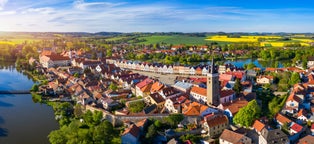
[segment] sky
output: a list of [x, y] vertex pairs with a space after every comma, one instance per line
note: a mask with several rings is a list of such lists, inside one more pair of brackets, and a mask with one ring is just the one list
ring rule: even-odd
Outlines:
[[297, 32], [314, 32], [314, 0], [213, 0], [161, 0], [157, 1], [147, 0], [0, 0], [0, 31], [48, 32], [98, 32], [102, 31], [113, 32]]

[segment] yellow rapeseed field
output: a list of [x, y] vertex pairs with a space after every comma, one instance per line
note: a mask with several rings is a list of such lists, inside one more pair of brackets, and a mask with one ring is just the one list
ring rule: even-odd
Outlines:
[[5, 44], [14, 45], [15, 43], [8, 41], [0, 41], [0, 44]]
[[278, 38], [282, 38], [279, 36], [242, 36], [239, 38], [230, 38], [226, 36], [212, 36], [212, 37], [205, 39], [208, 40], [214, 41], [227, 42], [258, 42], [259, 37], [260, 38], [271, 39]]

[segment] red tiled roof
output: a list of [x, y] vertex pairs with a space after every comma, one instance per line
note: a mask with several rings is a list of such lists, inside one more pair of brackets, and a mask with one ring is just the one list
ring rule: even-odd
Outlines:
[[149, 78], [147, 78], [145, 79], [137, 84], [136, 83], [136, 87], [141, 88], [147, 85], [148, 84], [153, 82], [153, 80]]
[[291, 129], [297, 132], [297, 133], [301, 131], [303, 128], [303, 127], [296, 123], [294, 123], [291, 127]]
[[134, 124], [133, 124], [123, 132], [122, 136], [128, 134], [129, 133], [135, 137], [137, 138], [139, 135], [140, 131], [139, 127], [138, 127]]
[[266, 125], [258, 120], [255, 120], [254, 125], [253, 123], [253, 128], [257, 129], [256, 130], [256, 131], [261, 132], [262, 130], [265, 126]]
[[191, 89], [191, 94], [192, 92], [200, 95], [202, 96], [205, 96], [206, 98], [207, 94], [207, 89], [199, 87], [193, 86]]
[[229, 96], [235, 93], [233, 90], [221, 90], [220, 92], [220, 96], [221, 98]]
[[150, 91], [153, 92], [157, 92], [163, 88], [165, 86], [163, 84], [157, 81], [158, 82], [155, 82], [152, 86]]
[[199, 115], [204, 111], [209, 108], [208, 107], [208, 106], [195, 102], [191, 103], [188, 107], [184, 107], [182, 111], [183, 114], [186, 115], [195, 116]]
[[233, 116], [234, 115], [241, 109], [239, 108], [241, 108], [247, 105], [248, 103], [248, 101], [244, 99], [239, 99], [235, 100], [235, 101], [223, 104], [224, 110], [229, 109]]
[[291, 120], [279, 113], [277, 115], [276, 113], [275, 119], [281, 123], [283, 124], [293, 122]]
[[228, 119], [227, 116], [218, 114], [207, 118], [206, 121], [209, 127], [212, 127], [223, 124], [228, 123]]
[[230, 74], [220, 74], [219, 77], [219, 81], [230, 81], [231, 80], [233, 76]]

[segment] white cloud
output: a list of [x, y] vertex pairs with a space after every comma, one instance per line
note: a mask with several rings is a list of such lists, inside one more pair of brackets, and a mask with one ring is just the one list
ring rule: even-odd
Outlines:
[[0, 16], [12, 15], [16, 14], [16, 11], [1, 11], [0, 14]]
[[4, 7], [8, 1], [9, 0], [0, 0], [0, 10], [3, 10]]
[[55, 12], [54, 8], [48, 7], [44, 7], [40, 8], [29, 8], [24, 11], [22, 11], [22, 14], [30, 13], [34, 13], [47, 14], [51, 14]]
[[126, 3], [118, 3], [102, 2], [86, 2], [83, 0], [75, 0], [73, 3], [74, 8], [82, 10], [85, 10], [92, 7], [113, 7], [125, 4]]

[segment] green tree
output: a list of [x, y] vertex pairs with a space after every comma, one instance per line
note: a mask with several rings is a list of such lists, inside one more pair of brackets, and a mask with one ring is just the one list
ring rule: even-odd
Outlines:
[[177, 127], [177, 126], [179, 123], [180, 122], [184, 119], [184, 115], [182, 114], [170, 114], [166, 119], [167, 122], [173, 127]]
[[52, 144], [65, 144], [67, 140], [63, 131], [59, 130], [55, 130], [51, 132], [50, 132], [49, 136], [48, 134], [49, 142]]
[[248, 105], [240, 109], [239, 112], [235, 115], [233, 119], [234, 123], [238, 124], [242, 126], [247, 126], [245, 127], [251, 126], [254, 120], [258, 118], [259, 118], [260, 114], [261, 114], [261, 110], [256, 101], [257, 100], [253, 100], [249, 102]]
[[82, 117], [83, 113], [82, 106], [80, 104], [76, 104], [74, 108], [74, 115], [77, 119], [78, 118]]
[[111, 91], [115, 91], [119, 88], [118, 87], [116, 84], [112, 83], [111, 83], [109, 87], [109, 89], [113, 90]]
[[79, 72], [78, 74], [77, 72], [72, 75], [77, 78], [79, 77]]
[[289, 82], [290, 85], [293, 85], [297, 83], [300, 83], [301, 81], [299, 74], [297, 72], [293, 72], [291, 78]]
[[155, 124], [153, 124], [149, 126], [148, 129], [147, 134], [146, 132], [145, 138], [148, 140], [152, 140], [157, 133], [157, 130], [155, 126], [153, 125]]
[[237, 97], [239, 95], [242, 89], [242, 86], [240, 80], [237, 78], [234, 85], [233, 89], [236, 93]]
[[114, 137], [114, 129], [112, 124], [106, 120], [104, 121], [97, 126], [95, 128], [92, 132], [93, 133], [92, 138], [94, 143], [103, 144], [110, 144], [112, 141]]
[[133, 102], [129, 104], [129, 109], [132, 113], [136, 113], [140, 112], [144, 109], [145, 105], [146, 104], [142, 101], [135, 101], [137, 102]]
[[34, 84], [31, 89], [31, 91], [35, 92], [39, 91], [37, 90], [39, 89], [37, 84]]

